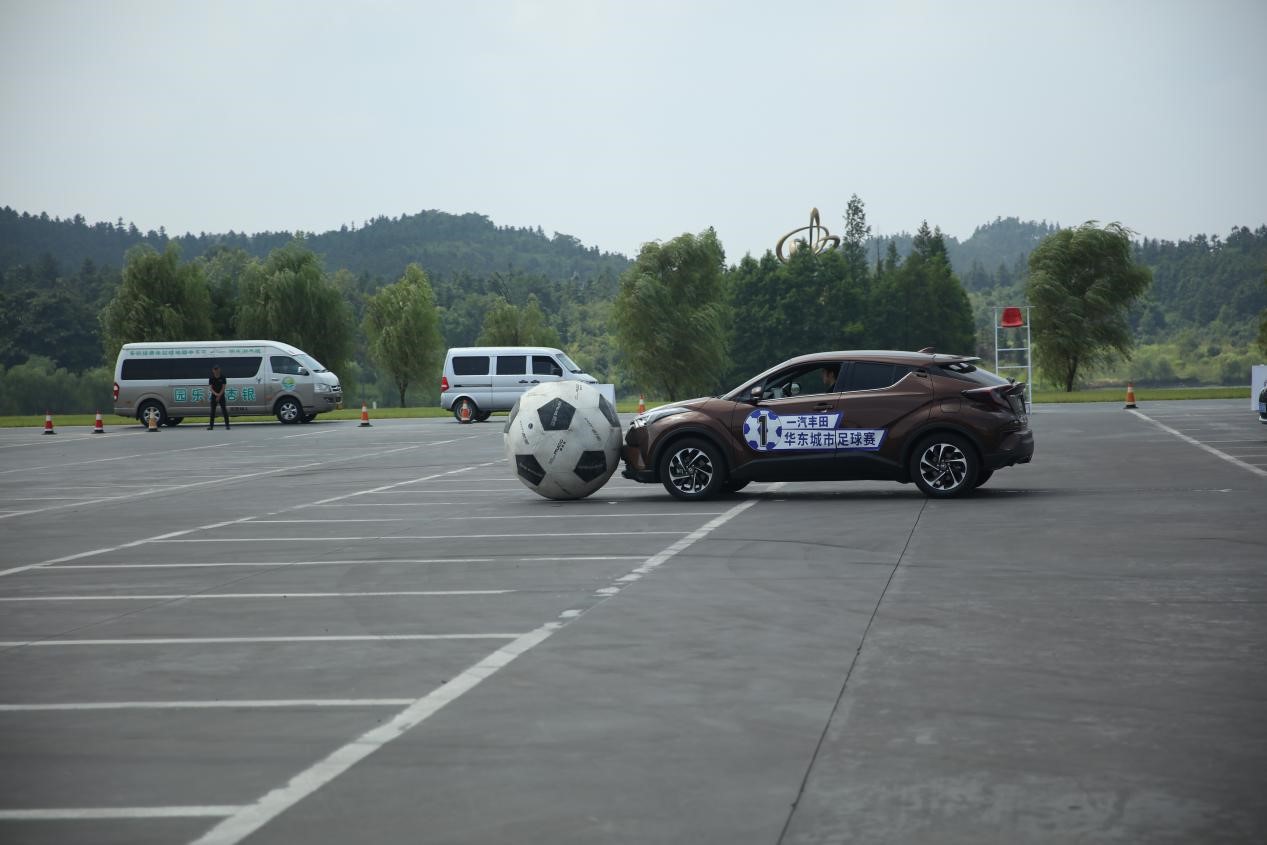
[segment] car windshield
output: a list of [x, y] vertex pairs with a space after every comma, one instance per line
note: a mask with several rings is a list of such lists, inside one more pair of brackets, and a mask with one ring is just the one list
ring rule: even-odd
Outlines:
[[294, 356], [297, 361], [311, 372], [318, 373], [329, 372], [316, 359], [306, 354], [302, 353]]
[[564, 353], [559, 353], [557, 357], [560, 362], [572, 373], [582, 373], [581, 368]]
[[987, 370], [980, 368], [969, 362], [963, 361], [940, 365], [939, 369], [942, 373], [958, 379], [971, 382], [978, 385], [991, 387], [1009, 383], [1008, 380]]

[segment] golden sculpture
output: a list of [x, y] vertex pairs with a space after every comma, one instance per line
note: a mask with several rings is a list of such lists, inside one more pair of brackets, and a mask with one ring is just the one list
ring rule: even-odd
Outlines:
[[[794, 252], [803, 245], [811, 249], [814, 254], [820, 254], [830, 249], [837, 249], [840, 244], [840, 238], [831, 234], [820, 222], [820, 215], [817, 208], [812, 208], [809, 225], [792, 230], [781, 237], [776, 246], [776, 254], [780, 261], [786, 262]], [[807, 237], [793, 239], [791, 243], [787, 245], [786, 254], [784, 248], [789, 239], [802, 232], [807, 233]]]

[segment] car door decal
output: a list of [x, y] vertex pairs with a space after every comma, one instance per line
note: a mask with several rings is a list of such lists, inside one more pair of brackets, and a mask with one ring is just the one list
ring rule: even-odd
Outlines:
[[841, 419], [841, 413], [780, 415], [767, 409], [757, 409], [750, 413], [743, 426], [744, 437], [748, 447], [758, 452], [779, 451], [805, 451], [843, 449], [874, 452], [880, 448], [886, 433], [885, 429], [837, 429]]

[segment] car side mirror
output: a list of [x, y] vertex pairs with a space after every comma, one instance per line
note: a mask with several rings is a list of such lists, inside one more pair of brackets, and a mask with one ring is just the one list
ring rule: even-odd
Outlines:
[[298, 375], [305, 376], [309, 376], [310, 374], [306, 368], [300, 367]]
[[762, 386], [758, 385], [750, 389], [750, 402], [755, 405], [760, 403], [763, 395]]

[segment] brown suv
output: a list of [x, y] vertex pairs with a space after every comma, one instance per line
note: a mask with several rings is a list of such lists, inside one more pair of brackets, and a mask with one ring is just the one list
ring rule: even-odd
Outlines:
[[962, 495], [985, 483], [996, 469], [1030, 461], [1034, 446], [1024, 402], [1024, 387], [977, 367], [973, 357], [893, 351], [847, 351], [800, 356], [773, 367], [723, 397], [697, 399], [656, 408], [635, 418], [626, 436], [624, 476], [642, 482], [661, 482], [672, 495], [684, 499], [700, 499], [740, 489], [752, 481], [884, 480], [915, 483], [927, 496], [945, 498]]

